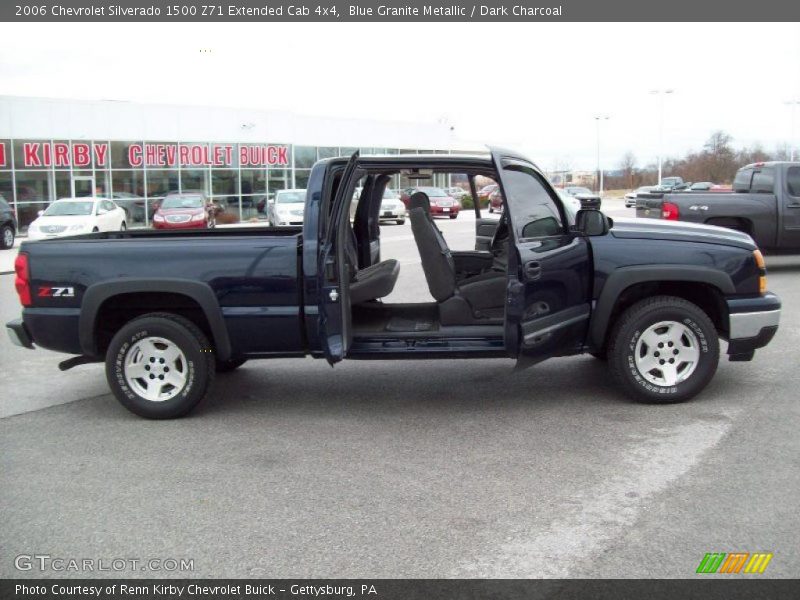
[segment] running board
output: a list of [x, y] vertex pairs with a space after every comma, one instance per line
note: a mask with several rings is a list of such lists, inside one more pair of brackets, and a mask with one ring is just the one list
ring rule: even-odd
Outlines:
[[398, 337], [390, 339], [383, 337], [376, 337], [364, 336], [353, 340], [346, 357], [352, 359], [418, 358], [464, 358], [487, 357], [507, 357], [503, 337], [489, 338], [429, 338], [423, 339]]

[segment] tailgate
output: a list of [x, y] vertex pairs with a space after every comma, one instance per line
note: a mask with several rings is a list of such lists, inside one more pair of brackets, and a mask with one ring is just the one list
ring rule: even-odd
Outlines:
[[664, 193], [641, 193], [637, 195], [636, 202], [636, 216], [640, 218], [662, 218], [662, 205], [664, 198]]

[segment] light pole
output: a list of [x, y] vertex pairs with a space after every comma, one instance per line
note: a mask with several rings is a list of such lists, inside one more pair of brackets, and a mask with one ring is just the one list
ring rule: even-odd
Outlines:
[[599, 185], [598, 194], [602, 196], [604, 182], [603, 175], [603, 171], [601, 167], [601, 155], [600, 132], [600, 122], [611, 118], [607, 115], [596, 115], [594, 118], [596, 122], [596, 138], [597, 146], [596, 150], [597, 154], [597, 171], [599, 175]]
[[650, 91], [650, 94], [654, 94], [659, 96], [659, 135], [658, 158], [658, 184], [660, 187], [662, 180], [662, 159], [663, 137], [664, 115], [664, 99], [665, 95], [674, 93], [674, 89], [658, 89]]
[[795, 125], [796, 121], [795, 116], [797, 106], [800, 105], [800, 99], [793, 99], [795, 100], [786, 101], [785, 104], [791, 107], [790, 151], [790, 161], [795, 161], [795, 149], [796, 145], [795, 130]]

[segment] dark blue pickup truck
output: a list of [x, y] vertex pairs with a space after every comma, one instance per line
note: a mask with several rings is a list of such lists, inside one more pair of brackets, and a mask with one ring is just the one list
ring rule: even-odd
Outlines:
[[[23, 306], [22, 319], [7, 324], [12, 340], [25, 347], [38, 346], [74, 355], [60, 365], [65, 369], [80, 363], [105, 361], [108, 384], [124, 406], [143, 417], [168, 418], [186, 414], [204, 397], [216, 372], [234, 369], [248, 359], [312, 356], [335, 363], [344, 359], [404, 359], [512, 357], [523, 367], [553, 357], [589, 352], [608, 363], [615, 379], [636, 399], [652, 402], [680, 402], [700, 392], [715, 374], [722, 337], [731, 360], [748, 360], [774, 337], [779, 322], [780, 300], [767, 291], [764, 261], [749, 235], [723, 228], [640, 219], [614, 222], [596, 209], [574, 211], [562, 201], [535, 164], [513, 152], [495, 149], [490, 156], [420, 155], [372, 156], [330, 159], [315, 164], [308, 183], [304, 226], [181, 232], [127, 231], [23, 243], [16, 265], [16, 286]], [[428, 196], [418, 191], [409, 200], [411, 227], [432, 301], [419, 303], [383, 302], [397, 283], [400, 263], [382, 256], [379, 222], [384, 188], [397, 175], [420, 181], [440, 173], [465, 175], [477, 198], [476, 177], [490, 177], [500, 184], [504, 205], [501, 219], [484, 219], [476, 206], [475, 251], [453, 252], [431, 218]], [[351, 216], [355, 190], [360, 194]]]

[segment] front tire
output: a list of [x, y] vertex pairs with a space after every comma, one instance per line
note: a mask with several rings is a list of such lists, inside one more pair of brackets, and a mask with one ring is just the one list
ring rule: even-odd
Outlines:
[[609, 366], [614, 377], [627, 393], [638, 401], [660, 403], [680, 402], [690, 399], [704, 389], [715, 373], [719, 360], [719, 339], [713, 323], [706, 313], [696, 305], [681, 298], [669, 296], [657, 296], [637, 302], [623, 313], [614, 328], [608, 348]]
[[126, 223], [125, 221], [122, 221], [120, 227], [120, 231], [126, 231], [127, 228]]
[[404, 225], [405, 221], [405, 219], [399, 219], [396, 221], [397, 225]]
[[106, 355], [106, 375], [110, 388], [120, 403], [133, 413], [146, 418], [165, 419], [180, 417], [186, 415], [204, 398], [215, 376], [215, 362], [214, 353], [205, 335], [194, 323], [183, 317], [169, 313], [150, 313], [130, 321], [119, 330], [112, 340]]

